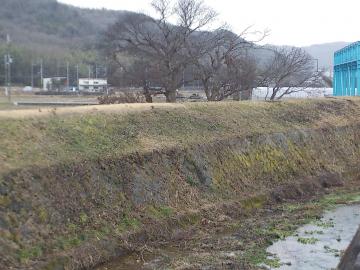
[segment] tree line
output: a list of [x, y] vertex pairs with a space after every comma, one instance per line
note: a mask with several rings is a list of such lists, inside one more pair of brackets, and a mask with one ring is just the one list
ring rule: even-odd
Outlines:
[[[209, 101], [219, 101], [231, 96], [238, 101], [242, 92], [261, 86], [269, 89], [268, 99], [273, 100], [281, 98], [285, 95], [306, 89], [317, 84], [321, 76], [319, 71], [315, 69], [315, 60], [302, 49], [291, 47], [275, 48], [268, 47], [270, 58], [264, 62], [256, 57], [256, 51], [263, 48], [257, 44], [267, 36], [267, 31], [258, 32], [248, 28], [238, 35], [230, 31], [227, 25], [215, 26], [218, 14], [212, 9], [199, 0], [154, 0], [151, 5], [156, 17], [150, 17], [143, 14], [128, 14], [120, 19], [105, 32], [101, 48], [115, 67], [113, 75], [115, 81], [117, 76], [125, 83], [142, 87], [148, 102], [151, 102], [152, 88], [160, 89], [166, 97], [166, 102], [175, 102], [177, 91], [184, 83], [195, 81], [199, 82]], [[248, 38], [255, 35], [254, 41]]]

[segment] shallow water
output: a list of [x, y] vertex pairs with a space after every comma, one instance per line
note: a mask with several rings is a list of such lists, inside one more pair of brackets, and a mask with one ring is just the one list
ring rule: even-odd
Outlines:
[[[298, 229], [294, 235], [275, 243], [266, 250], [270, 253], [275, 255], [271, 257], [280, 259], [281, 267], [276, 269], [285, 270], [289, 269], [294, 270], [302, 270], [309, 269], [314, 270], [335, 269], [339, 263], [342, 252], [347, 248], [355, 234], [360, 224], [360, 204], [350, 205], [341, 206], [333, 210], [326, 212], [324, 216], [320, 221], [306, 225]], [[269, 269], [275, 269], [270, 267], [265, 267]]]

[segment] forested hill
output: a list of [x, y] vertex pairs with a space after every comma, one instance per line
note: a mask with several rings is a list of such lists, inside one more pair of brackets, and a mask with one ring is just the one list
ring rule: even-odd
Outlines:
[[[34, 62], [34, 74], [35, 86], [40, 86], [40, 61], [44, 62], [44, 76], [62, 76], [66, 75], [66, 63], [70, 63], [71, 75], [75, 73], [74, 69], [77, 64], [85, 64], [80, 69], [80, 75], [88, 74], [88, 69], [87, 65], [101, 64], [102, 59], [98, 54], [96, 50], [97, 39], [100, 33], [119, 18], [127, 13], [127, 11], [114, 11], [102, 9], [84, 9], [60, 3], [55, 0], [0, 0], [0, 60], [5, 53], [10, 53], [14, 61], [12, 68], [12, 81], [16, 84], [29, 85], [31, 82], [31, 66]], [[0, 65], [0, 85], [4, 84], [4, 66], [1, 60]], [[6, 44], [6, 37], [8, 33], [11, 39], [10, 48]]]
[[0, 32], [2, 42], [8, 32], [11, 36], [12, 41], [16, 44], [40, 45], [42, 44], [72, 47], [85, 45], [89, 45], [89, 42], [93, 41], [97, 34], [103, 30], [125, 12], [119, 11], [84, 9], [79, 8], [60, 3], [55, 0], [0, 0]]

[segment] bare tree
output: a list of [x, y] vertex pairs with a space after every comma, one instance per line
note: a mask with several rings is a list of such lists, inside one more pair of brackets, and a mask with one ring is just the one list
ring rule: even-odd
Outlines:
[[218, 29], [217, 31], [204, 33], [190, 42], [187, 47], [190, 57], [195, 68], [195, 74], [194, 72], [195, 79], [200, 80], [204, 88], [206, 96], [209, 101], [215, 101], [220, 99], [221, 95], [221, 90], [224, 86], [225, 78], [225, 59], [238, 48], [243, 41], [236, 35], [224, 29]]
[[256, 86], [257, 72], [257, 63], [254, 57], [249, 54], [248, 50], [246, 50], [241, 54], [235, 56], [226, 60], [227, 72], [227, 86], [224, 92], [224, 97], [233, 96], [233, 99], [238, 101], [241, 97], [241, 94], [246, 93], [248, 97], [252, 94], [252, 89]]
[[161, 81], [161, 76], [163, 75], [158, 72], [159, 68], [155, 66], [150, 62], [146, 59], [134, 58], [130, 60], [121, 62], [121, 66], [118, 62], [119, 70], [120, 70], [117, 74], [112, 76], [118, 77], [118, 81], [119, 79], [123, 85], [141, 88], [146, 99], [146, 102], [152, 103], [153, 99], [153, 95], [160, 94], [165, 94], [161, 89], [157, 91], [153, 91], [153, 86], [158, 85]]
[[[182, 83], [182, 73], [191, 62], [185, 49], [186, 44], [189, 39], [212, 22], [217, 15], [213, 10], [205, 6], [202, 1], [196, 0], [177, 0], [176, 4], [168, 0], [156, 0], [152, 2], [152, 6], [157, 15], [157, 18], [152, 18], [148, 16], [139, 14], [129, 14], [122, 20], [117, 22], [114, 26], [110, 27], [106, 34], [106, 41], [109, 45], [108, 52], [115, 58], [121, 53], [145, 58], [154, 66], [158, 67], [158, 72], [162, 75], [160, 83], [164, 89], [167, 102], [176, 102], [176, 90]], [[175, 25], [169, 22], [177, 21]]]
[[300, 48], [293, 47], [291, 48], [277, 48], [273, 49], [273, 56], [264, 67], [260, 77], [260, 81], [259, 84], [267, 87], [267, 92], [266, 99], [273, 100], [280, 99], [287, 95], [297, 92], [304, 91], [318, 82], [319, 78], [319, 73], [314, 66], [314, 59], [306, 52]]
[[[249, 49], [255, 47], [256, 42], [260, 41], [267, 35], [268, 31], [260, 32], [251, 32], [251, 27], [247, 28], [239, 35], [227, 30], [226, 27], [222, 27], [213, 32], [203, 34], [194, 40], [192, 40], [188, 50], [196, 70], [194, 75], [196, 79], [202, 82], [206, 96], [209, 101], [219, 101], [232, 95], [239, 96], [242, 90], [248, 90], [255, 80], [256, 64], [255, 59], [248, 54]], [[247, 37], [256, 34], [257, 38], [251, 42]]]

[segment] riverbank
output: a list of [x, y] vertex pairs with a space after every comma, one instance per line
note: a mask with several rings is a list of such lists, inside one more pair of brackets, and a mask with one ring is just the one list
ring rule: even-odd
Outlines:
[[[350, 244], [360, 223], [360, 214], [359, 194], [357, 194], [354, 199], [347, 203], [342, 202], [331, 209], [327, 209], [321, 219], [317, 219], [300, 227], [291, 235], [285, 238], [280, 239], [270, 246], [266, 251], [272, 255], [268, 257], [276, 262], [279, 270], [303, 269], [322, 270], [336, 269], [340, 262], [341, 258]], [[267, 269], [275, 269], [269, 265]]]
[[[1, 265], [18, 269], [84, 269], [131, 253], [142, 254], [162, 243], [189, 242], [197, 232], [208, 231], [216, 234], [248, 219], [248, 227], [256, 230], [248, 216], [270, 212], [285, 201], [300, 201], [316, 197], [340, 187], [354, 189], [358, 188], [360, 148], [360, 100], [354, 98], [261, 103], [243, 102], [186, 104], [172, 108], [164, 107], [123, 113], [123, 106], [102, 114], [102, 109], [84, 113], [50, 114], [45, 117], [1, 118], [0, 165], [0, 237]], [[267, 224], [276, 217], [270, 214], [268, 219], [260, 214], [258, 220]], [[244, 257], [242, 263], [251, 269], [254, 262]], [[258, 241], [266, 243], [267, 238], [260, 235]], [[278, 220], [286, 220], [279, 211]], [[292, 212], [290, 217], [298, 217]]]
[[[304, 248], [313, 245], [312, 241], [321, 241], [315, 238], [316, 233], [320, 233], [334, 225], [329, 222], [325, 223], [321, 218], [324, 212], [336, 209], [340, 207], [351, 207], [360, 201], [360, 190], [356, 191], [341, 188], [336, 191], [333, 190], [330, 194], [319, 194], [300, 199], [294, 199], [281, 203], [264, 205], [261, 209], [254, 209], [245, 215], [233, 217], [227, 216], [226, 220], [211, 220], [205, 225], [200, 225], [190, 237], [175, 240], [153, 246], [149, 246], [130, 255], [100, 267], [96, 270], [175, 269], [275, 269], [282, 267], [289, 268], [298, 266], [293, 262], [292, 266], [288, 259], [285, 263], [276, 256], [271, 256], [266, 250], [272, 243], [285, 240], [294, 234], [299, 226], [307, 224], [313, 224], [320, 227], [322, 231], [307, 231], [304, 237], [294, 236], [299, 241], [303, 241]], [[344, 250], [332, 250], [328, 249], [324, 251], [333, 253], [328, 255], [335, 260], [340, 261], [340, 256]], [[312, 256], [307, 256], [305, 260], [310, 260]], [[330, 269], [325, 267], [320, 269]]]

